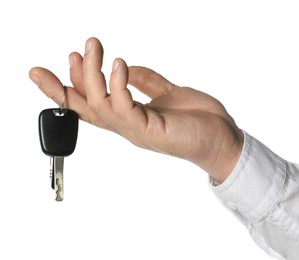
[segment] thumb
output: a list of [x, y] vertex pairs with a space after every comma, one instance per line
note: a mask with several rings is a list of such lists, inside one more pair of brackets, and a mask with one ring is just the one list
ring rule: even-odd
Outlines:
[[128, 83], [133, 86], [137, 88], [140, 91], [148, 96], [153, 99], [158, 97], [169, 93], [172, 89], [176, 87], [176, 86], [159, 74], [152, 70], [144, 67], [136, 66], [133, 66], [129, 67], [129, 78]]

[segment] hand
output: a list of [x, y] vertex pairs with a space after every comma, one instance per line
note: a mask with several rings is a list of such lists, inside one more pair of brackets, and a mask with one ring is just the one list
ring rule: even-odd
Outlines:
[[[134, 66], [128, 68], [124, 60], [118, 58], [114, 62], [109, 84], [110, 94], [108, 91], [105, 77], [101, 70], [103, 58], [103, 49], [101, 43], [95, 38], [90, 38], [86, 43], [84, 58], [79, 54], [74, 52], [70, 56], [70, 77], [74, 88], [67, 88], [66, 103], [69, 108], [75, 110], [81, 119], [99, 127], [118, 133], [139, 147], [186, 159], [194, 163], [210, 174], [215, 180], [222, 182], [227, 178], [238, 161], [243, 145], [243, 133], [237, 126], [222, 104], [214, 98], [204, 93], [188, 87], [179, 87], [173, 84], [157, 73], [147, 68]], [[57, 104], [61, 104], [63, 97], [63, 86], [57, 77], [47, 69], [36, 67], [30, 70], [30, 77], [48, 97], [52, 98]], [[128, 84], [132, 85], [152, 99], [150, 103], [143, 105], [133, 100], [130, 92], [127, 87]]]

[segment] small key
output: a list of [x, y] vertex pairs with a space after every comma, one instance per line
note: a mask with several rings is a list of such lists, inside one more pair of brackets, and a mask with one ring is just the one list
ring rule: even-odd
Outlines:
[[56, 156], [50, 158], [50, 170], [51, 184], [52, 190], [53, 188], [56, 192], [56, 201], [62, 201], [64, 197], [64, 193], [63, 184], [64, 183], [63, 178], [63, 171], [64, 157]]
[[47, 109], [42, 111], [39, 116], [39, 133], [41, 146], [42, 150], [46, 155], [50, 156], [50, 166], [51, 186], [56, 192], [56, 201], [62, 201], [64, 197], [63, 170], [64, 161], [64, 157], [71, 155], [74, 151], [76, 146], [78, 131], [78, 116], [76, 112], [69, 109], [53, 108], [51, 109]]

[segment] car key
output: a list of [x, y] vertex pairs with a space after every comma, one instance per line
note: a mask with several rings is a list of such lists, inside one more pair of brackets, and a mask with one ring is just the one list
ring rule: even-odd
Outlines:
[[78, 131], [78, 116], [76, 112], [72, 110], [63, 108], [63, 105], [62, 108], [56, 108], [46, 109], [41, 112], [39, 116], [39, 132], [41, 147], [43, 152], [47, 155], [51, 157], [50, 162], [50, 166], [51, 186], [56, 192], [56, 201], [62, 201], [64, 197], [63, 176], [63, 171], [64, 157], [71, 155], [74, 151], [76, 146]]

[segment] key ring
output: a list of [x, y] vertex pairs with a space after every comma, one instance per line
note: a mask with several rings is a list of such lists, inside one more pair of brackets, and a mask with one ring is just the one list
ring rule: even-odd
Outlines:
[[64, 109], [65, 109], [66, 97], [67, 92], [67, 88], [64, 84], [63, 89], [64, 87], [64, 93], [63, 100], [59, 108], [60, 108], [60, 114], [62, 114]]

